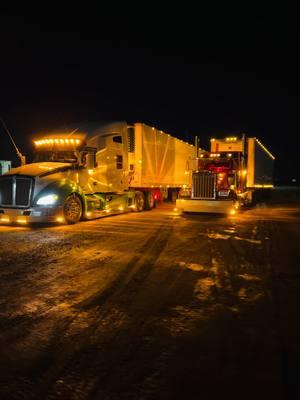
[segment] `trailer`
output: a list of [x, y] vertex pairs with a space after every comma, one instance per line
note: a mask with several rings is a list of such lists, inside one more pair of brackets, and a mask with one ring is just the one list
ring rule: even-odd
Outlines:
[[184, 212], [200, 212], [223, 213], [235, 214], [237, 208], [253, 204], [259, 198], [268, 194], [268, 191], [273, 188], [273, 170], [275, 157], [257, 138], [244, 135], [241, 137], [228, 137], [224, 139], [211, 139], [211, 152], [202, 152], [199, 156], [189, 161], [190, 181], [188, 187], [180, 192], [180, 197], [176, 202], [176, 208]]
[[0, 178], [0, 222], [15, 222], [25, 224], [29, 222], [60, 222], [75, 223], [82, 219], [92, 219], [105, 215], [131, 211], [151, 210], [157, 202], [165, 198], [175, 199], [182, 188], [188, 184], [187, 161], [195, 155], [196, 147], [155, 128], [142, 123], [129, 124], [122, 121], [97, 124], [84, 124], [78, 128], [65, 131], [48, 132], [39, 135], [34, 139], [35, 149], [34, 162], [11, 170]]

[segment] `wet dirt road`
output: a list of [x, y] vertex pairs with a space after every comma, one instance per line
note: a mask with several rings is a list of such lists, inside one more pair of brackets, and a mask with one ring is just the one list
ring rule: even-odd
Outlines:
[[177, 215], [169, 204], [150, 212], [126, 214], [80, 223], [75, 226], [25, 227], [0, 226], [0, 399], [215, 399], [219, 398], [284, 399], [295, 398], [295, 390], [299, 393], [300, 343], [299, 302], [300, 298], [299, 241], [300, 207], [295, 203], [261, 206], [228, 218], [205, 215]]

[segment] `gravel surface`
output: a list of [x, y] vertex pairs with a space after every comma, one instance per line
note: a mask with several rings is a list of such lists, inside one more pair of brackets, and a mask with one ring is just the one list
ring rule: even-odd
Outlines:
[[300, 215], [299, 196], [293, 192], [290, 202], [286, 191], [274, 200], [230, 217], [210, 215], [180, 215], [168, 204], [149, 212], [124, 214], [81, 223], [74, 226], [0, 226], [0, 399], [99, 399], [103, 400], [136, 399], [218, 399], [222, 397], [234, 399], [295, 399], [299, 393], [300, 331], [299, 314], [300, 284], [299, 254], [300, 250], [299, 229]]

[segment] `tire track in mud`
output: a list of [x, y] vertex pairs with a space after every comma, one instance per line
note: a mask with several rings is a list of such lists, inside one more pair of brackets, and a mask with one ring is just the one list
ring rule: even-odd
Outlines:
[[[267, 398], [270, 393], [272, 398], [278, 399], [280, 395], [280, 375], [277, 356], [273, 356], [278, 346], [277, 336], [273, 334], [274, 321], [273, 316], [269, 316], [271, 306], [269, 297], [270, 275], [269, 266], [265, 252], [265, 242], [262, 247], [259, 242], [269, 230], [264, 221], [260, 221], [255, 229], [250, 223], [238, 234], [246, 238], [250, 236], [253, 242], [238, 240], [234, 239], [234, 231], [231, 238], [224, 239], [221, 234], [211, 235], [213, 238], [206, 239], [207, 235], [200, 233], [207, 242], [207, 250], [210, 254], [210, 262], [202, 264], [198, 270], [199, 281], [195, 300], [186, 304], [184, 310], [183, 321], [186, 325], [188, 321], [187, 315], [191, 314], [191, 322], [189, 332], [182, 331], [182, 343], [177, 353], [180, 369], [175, 363], [173, 373], [170, 378], [174, 385], [174, 398], [181, 398], [185, 396], [184, 388], [202, 386], [201, 395], [205, 398], [218, 398], [220, 394], [218, 387], [227, 387], [228, 381], [235, 382], [231, 392], [234, 398], [239, 398], [240, 394], [245, 392], [245, 386], [249, 392], [245, 398], [255, 398], [263, 392]], [[174, 377], [179, 376], [181, 368], [186, 372], [180, 385]], [[268, 374], [270, 370], [274, 377], [270, 383]], [[197, 365], [197, 377], [193, 370], [192, 365]], [[259, 382], [259, 373], [258, 369], [263, 381]], [[198, 262], [196, 257], [192, 262]], [[183, 358], [182, 353], [188, 354]], [[253, 382], [249, 388], [249, 382]], [[262, 382], [268, 383], [263, 386]]]
[[[151, 273], [154, 265], [165, 247], [172, 231], [172, 223], [161, 225], [145, 243], [140, 247], [138, 251], [122, 270], [116, 279], [103, 291], [75, 305], [77, 312], [87, 314], [88, 327], [82, 332], [73, 332], [71, 325], [67, 330], [62, 332], [60, 343], [54, 343], [52, 351], [48, 349], [47, 354], [55, 353], [52, 364], [44, 375], [35, 384], [35, 394], [31, 397], [35, 399], [46, 398], [52, 399], [61, 398], [74, 398], [87, 399], [92, 398], [93, 394], [99, 390], [99, 381], [105, 386], [105, 382], [109, 379], [111, 371], [118, 370], [124, 371], [126, 361], [134, 349], [135, 345], [141, 346], [140, 337], [135, 337], [137, 332], [143, 331], [144, 322], [136, 320], [135, 315], [130, 312], [131, 305], [142, 288], [143, 284]], [[76, 323], [76, 316], [70, 324]], [[62, 337], [69, 332], [70, 336]], [[120, 347], [119, 342], [124, 344]]]
[[272, 231], [273, 239], [270, 246], [269, 259], [272, 266], [272, 297], [274, 305], [273, 310], [274, 317], [276, 320], [276, 329], [278, 337], [281, 374], [284, 398], [289, 399], [299, 398], [300, 395], [298, 369], [300, 357], [300, 352], [298, 344], [300, 335], [300, 329], [298, 324], [294, 321], [290, 319], [290, 315], [298, 315], [298, 306], [300, 286], [299, 281], [299, 270], [296, 265], [299, 259], [299, 251], [296, 247], [293, 249], [288, 245], [288, 241], [299, 244], [299, 230], [294, 232], [288, 232], [286, 223], [283, 221], [272, 221]]
[[[226, 360], [221, 369], [220, 376], [230, 374], [233, 381], [238, 382], [237, 388], [243, 389], [249, 382], [253, 382], [247, 396], [254, 398], [265, 393], [265, 397], [281, 398], [282, 393], [280, 363], [278, 359], [279, 342], [271, 295], [271, 267], [269, 259], [269, 241], [264, 240], [265, 237], [270, 237], [272, 228], [269, 221], [259, 220], [245, 226], [251, 236], [251, 242], [243, 241], [237, 241], [232, 238], [228, 240], [212, 241], [212, 256], [218, 260], [220, 273], [221, 290], [215, 291], [216, 300], [223, 308], [223, 316], [216, 314], [216, 321], [220, 329], [219, 360]], [[223, 318], [227, 312], [230, 324]], [[240, 232], [244, 237], [247, 232]]]

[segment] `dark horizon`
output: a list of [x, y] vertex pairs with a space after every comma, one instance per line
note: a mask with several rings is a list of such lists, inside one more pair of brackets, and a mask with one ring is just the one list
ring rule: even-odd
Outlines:
[[[158, 14], [155, 19], [135, 20], [133, 24], [124, 24], [122, 17], [107, 20], [109, 31], [97, 11], [84, 12], [81, 19], [76, 15], [68, 21], [62, 16], [53, 19], [52, 14], [40, 15], [38, 19], [31, 15], [18, 15], [6, 12], [1, 14], [2, 60], [0, 69], [1, 87], [0, 115], [5, 121], [21, 151], [26, 154], [30, 147], [30, 137], [35, 133], [83, 120], [125, 120], [131, 122], [141, 121], [192, 143], [195, 135], [199, 135], [202, 147], [208, 148], [209, 138], [245, 132], [250, 136], [257, 136], [276, 157], [276, 179], [289, 181], [293, 177], [299, 178], [297, 164], [299, 89], [299, 62], [295, 51], [299, 33], [291, 12], [280, 14], [280, 10], [269, 13], [252, 8], [244, 11], [225, 8], [203, 8], [199, 11], [191, 7], [173, 15], [169, 20]], [[16, 160], [15, 152], [2, 127], [0, 131], [1, 143], [0, 158]]]

